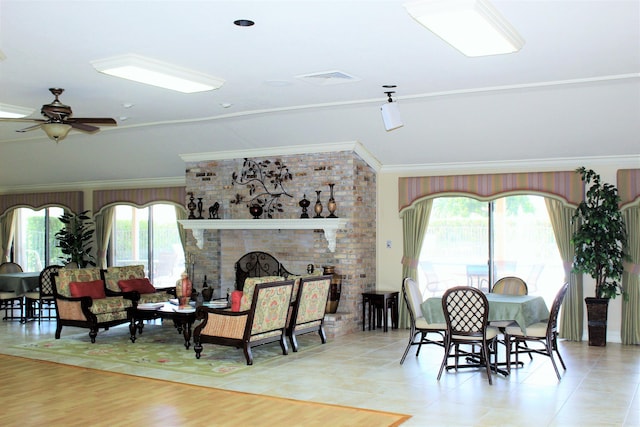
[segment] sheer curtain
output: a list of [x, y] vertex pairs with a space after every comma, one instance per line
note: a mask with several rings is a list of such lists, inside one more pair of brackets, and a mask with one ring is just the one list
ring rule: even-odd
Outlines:
[[[571, 240], [574, 227], [571, 219], [576, 208], [568, 206], [557, 200], [545, 197], [545, 202], [553, 229], [555, 237], [563, 263], [566, 278], [569, 282], [569, 286], [563, 303], [560, 322], [560, 336], [566, 339], [574, 341], [582, 341], [583, 329], [583, 296], [582, 275], [578, 276], [572, 273], [572, 263], [575, 251]], [[559, 289], [561, 284], [557, 284]]]
[[[179, 237], [185, 256], [185, 265], [187, 265], [187, 261], [186, 256], [187, 258], [186, 241], [186, 233], [183, 226], [179, 222], [177, 225]], [[183, 206], [179, 205], [175, 205], [175, 215], [177, 221], [187, 219], [187, 210]]]
[[113, 225], [115, 206], [104, 207], [101, 212], [95, 215], [94, 219], [96, 232], [95, 231], [97, 252], [97, 264], [102, 268], [107, 268], [107, 259], [106, 257], [111, 233]]
[[635, 205], [622, 210], [623, 217], [626, 225], [628, 240], [628, 249], [631, 260], [629, 263], [625, 263], [622, 282], [623, 286], [629, 297], [628, 301], [623, 300], [622, 305], [621, 343], [625, 344], [640, 344], [640, 319], [638, 315], [640, 311], [640, 239], [638, 231], [640, 228], [640, 205]]
[[0, 239], [1, 237], [0, 245], [1, 243], [0, 252], [0, 262], [10, 261], [10, 254], [11, 244], [13, 239], [14, 227], [14, 214], [15, 210], [11, 209], [12, 210], [8, 210], [4, 216], [0, 217]]
[[[401, 215], [403, 226], [403, 234], [404, 238], [403, 245], [403, 256], [402, 261], [403, 267], [402, 271], [403, 277], [409, 277], [417, 281], [417, 270], [418, 262], [423, 242], [427, 229], [433, 203], [432, 198], [419, 201], [413, 204], [413, 206], [402, 211]], [[405, 328], [409, 327], [407, 310], [404, 303], [400, 303], [399, 312], [399, 326]]]

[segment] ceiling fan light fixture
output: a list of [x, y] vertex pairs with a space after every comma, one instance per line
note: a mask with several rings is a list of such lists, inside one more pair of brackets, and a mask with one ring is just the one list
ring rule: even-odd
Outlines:
[[33, 113], [34, 109], [27, 108], [23, 107], [0, 103], [0, 118], [22, 118], [28, 116]]
[[472, 57], [511, 53], [519, 51], [524, 45], [525, 41], [518, 33], [516, 29], [486, 0], [421, 0], [403, 4], [405, 8], [414, 19], [452, 46], [467, 56]]
[[65, 138], [68, 134], [72, 127], [73, 126], [63, 123], [51, 122], [53, 123], [44, 123], [40, 126], [48, 136], [51, 139], [57, 143]]
[[150, 85], [164, 88], [184, 93], [193, 93], [214, 90], [219, 88], [225, 83], [223, 79], [156, 60], [133, 54], [128, 54], [99, 60], [90, 61], [91, 65], [98, 71], [102, 73]]

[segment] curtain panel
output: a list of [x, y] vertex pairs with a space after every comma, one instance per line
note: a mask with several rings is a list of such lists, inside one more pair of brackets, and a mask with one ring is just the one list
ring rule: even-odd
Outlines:
[[186, 200], [186, 187], [165, 187], [161, 188], [120, 189], [112, 190], [98, 190], [93, 192], [93, 210], [94, 214], [98, 213], [106, 206], [116, 204], [129, 204], [137, 206], [144, 206], [153, 203], [157, 203], [165, 201], [183, 206], [185, 206]]
[[628, 300], [622, 300], [621, 339], [622, 344], [636, 345], [640, 343], [640, 299], [640, 169], [617, 170], [617, 183], [618, 193], [621, 199], [620, 205], [626, 227], [628, 239], [628, 252], [631, 260], [624, 265], [622, 284], [628, 296]]
[[82, 191], [71, 191], [67, 192], [38, 193], [10, 194], [0, 195], [0, 216], [5, 215], [7, 211], [20, 207], [29, 207], [35, 210], [39, 210], [48, 206], [60, 206], [75, 213], [83, 212], [84, 208], [84, 196]]

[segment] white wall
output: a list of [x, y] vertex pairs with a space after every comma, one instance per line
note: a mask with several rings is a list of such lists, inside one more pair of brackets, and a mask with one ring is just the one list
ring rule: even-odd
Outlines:
[[[402, 272], [401, 258], [403, 250], [402, 224], [398, 212], [398, 178], [409, 176], [449, 175], [472, 174], [530, 172], [573, 170], [581, 166], [590, 168], [599, 173], [603, 181], [616, 185], [616, 173], [618, 169], [640, 168], [640, 156], [633, 156], [597, 158], [580, 158], [532, 161], [452, 164], [444, 165], [426, 165], [419, 167], [383, 167], [378, 176], [378, 193], [377, 268], [377, 288], [401, 290]], [[620, 342], [621, 306], [621, 297], [610, 302], [607, 341]], [[594, 296], [595, 282], [589, 277], [584, 277], [584, 296]], [[587, 339], [585, 318], [585, 331], [583, 339]], [[387, 247], [387, 242], [391, 242], [391, 248]]]

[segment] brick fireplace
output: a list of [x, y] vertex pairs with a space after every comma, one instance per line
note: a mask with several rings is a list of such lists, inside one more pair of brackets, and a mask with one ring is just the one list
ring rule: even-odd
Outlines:
[[[357, 151], [357, 146], [346, 149], [327, 152], [288, 153], [284, 155], [250, 156], [238, 152], [238, 158], [219, 158], [214, 153], [182, 156], [186, 164], [186, 191], [194, 196], [196, 202], [201, 199], [205, 216], [190, 229], [189, 220], [185, 228], [187, 237], [186, 249], [194, 264], [194, 286], [200, 290], [205, 274], [209, 284], [216, 288], [216, 296], [226, 294], [227, 289], [233, 290], [235, 277], [234, 264], [246, 252], [263, 251], [275, 256], [290, 272], [304, 274], [309, 263], [321, 270], [324, 265], [333, 265], [342, 279], [342, 289], [337, 313], [325, 315], [326, 335], [335, 336], [350, 333], [362, 327], [361, 293], [375, 289], [376, 277], [376, 171]], [[260, 163], [268, 159], [272, 165], [277, 161], [288, 168], [291, 179], [282, 184], [287, 193], [293, 197], [281, 196], [282, 212], [274, 212], [270, 220], [264, 212], [261, 219], [253, 220], [246, 204], [251, 197], [248, 186], [233, 184], [232, 173], [241, 173], [245, 157]], [[333, 242], [322, 228], [308, 228], [316, 221], [332, 221], [313, 218], [317, 190], [321, 191], [320, 200], [323, 206], [322, 217], [328, 216], [327, 205], [331, 183], [335, 184], [334, 195], [337, 205], [335, 213], [341, 220]], [[311, 222], [306, 223], [300, 218], [302, 210], [298, 203], [305, 197], [311, 202], [308, 211]], [[209, 220], [208, 207], [219, 203], [218, 219]], [[287, 227], [276, 228], [280, 220], [286, 220]]]

